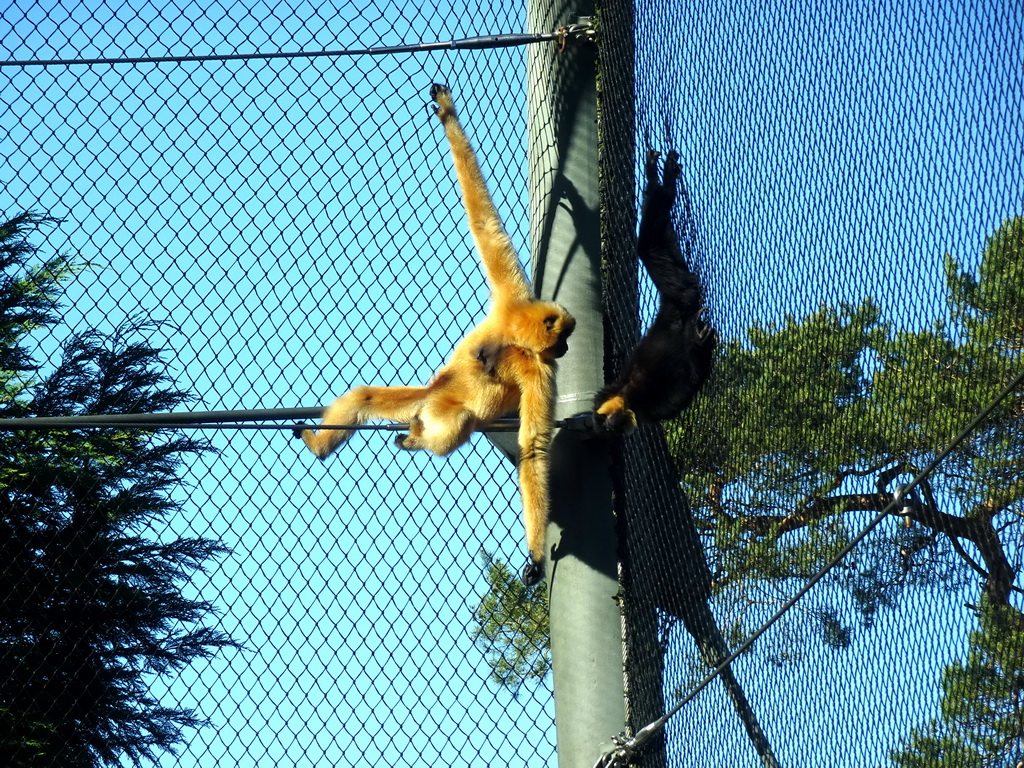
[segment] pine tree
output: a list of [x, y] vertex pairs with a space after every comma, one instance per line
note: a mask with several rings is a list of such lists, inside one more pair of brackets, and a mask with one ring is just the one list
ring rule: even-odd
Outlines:
[[[190, 437], [119, 428], [0, 431], [0, 760], [4, 765], [73, 768], [155, 760], [159, 750], [174, 750], [185, 729], [199, 726], [204, 721], [188, 709], [164, 706], [150, 695], [148, 681], [238, 643], [202, 623], [214, 612], [211, 603], [184, 598], [180, 587], [211, 558], [227, 551], [220, 542], [202, 538], [153, 539], [155, 529], [181, 506], [177, 472], [185, 458], [208, 449]], [[190, 400], [167, 380], [162, 354], [141, 339], [146, 328], [136, 325], [105, 334], [93, 331], [68, 336], [53, 367], [43, 369], [28, 346], [34, 333], [53, 331], [60, 323], [62, 285], [86, 266], [57, 256], [32, 264], [39, 250], [28, 238], [54, 220], [26, 212], [0, 227], [0, 418], [151, 412], [171, 409]]]

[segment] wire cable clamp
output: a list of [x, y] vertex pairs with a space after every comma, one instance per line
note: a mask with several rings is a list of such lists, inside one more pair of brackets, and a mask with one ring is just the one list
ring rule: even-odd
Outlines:
[[589, 42], [596, 42], [596, 26], [591, 16], [580, 16], [575, 24], [565, 25], [559, 28], [556, 34], [556, 38], [559, 43], [559, 53], [564, 53], [569, 44], [578, 45]]
[[594, 764], [594, 768], [627, 768], [634, 763], [633, 758], [637, 751], [659, 730], [665, 725], [666, 717], [664, 716], [649, 724], [636, 733], [633, 738], [627, 738], [624, 733], [612, 737], [613, 748], [602, 754]]

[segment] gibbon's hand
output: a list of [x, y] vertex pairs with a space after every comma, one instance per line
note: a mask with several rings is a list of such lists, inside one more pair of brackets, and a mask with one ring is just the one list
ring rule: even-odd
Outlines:
[[531, 560], [523, 569], [521, 576], [521, 580], [525, 586], [533, 586], [538, 583], [545, 576], [545, 567], [543, 562], [538, 563]]
[[435, 102], [431, 107], [435, 115], [442, 119], [449, 113], [454, 113], [454, 109], [451, 102], [451, 92], [445, 84], [433, 83], [429, 91], [430, 98]]

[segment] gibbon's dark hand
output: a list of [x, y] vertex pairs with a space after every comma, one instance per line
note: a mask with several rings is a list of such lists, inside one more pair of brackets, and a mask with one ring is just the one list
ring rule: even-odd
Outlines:
[[450, 90], [445, 84], [433, 83], [429, 91], [430, 98], [437, 102], [439, 95], [450, 95]]
[[434, 83], [429, 90], [429, 95], [432, 100], [437, 103], [428, 105], [435, 115], [439, 115], [444, 107], [440, 104], [441, 98], [449, 102], [451, 96], [450, 91], [446, 85]]
[[538, 563], [531, 560], [524, 568], [521, 575], [521, 580], [525, 586], [533, 586], [540, 582], [545, 574], [545, 568], [543, 562]]

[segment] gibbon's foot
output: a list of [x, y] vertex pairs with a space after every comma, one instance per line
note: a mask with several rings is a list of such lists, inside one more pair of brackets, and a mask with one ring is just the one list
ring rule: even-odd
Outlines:
[[333, 449], [327, 450], [323, 453], [311, 444], [310, 440], [316, 441], [316, 437], [311, 430], [303, 427], [293, 427], [292, 432], [293, 438], [302, 440], [305, 444], [317, 457], [320, 461], [324, 461]]
[[419, 450], [425, 447], [421, 440], [417, 436], [403, 433], [395, 435], [394, 444], [400, 449], [410, 451]]
[[532, 560], [522, 570], [521, 580], [525, 586], [533, 586], [540, 582], [545, 574], [545, 567], [543, 562], [537, 562]]
[[422, 440], [424, 429], [423, 421], [418, 416], [414, 416], [409, 419], [408, 425], [410, 432], [406, 433], [397, 434], [394, 439], [395, 445], [401, 449], [410, 451], [424, 448], [425, 446]]
[[621, 395], [616, 395], [603, 402], [595, 413], [595, 423], [606, 430], [628, 435], [634, 431], [637, 425], [636, 415], [627, 405]]

